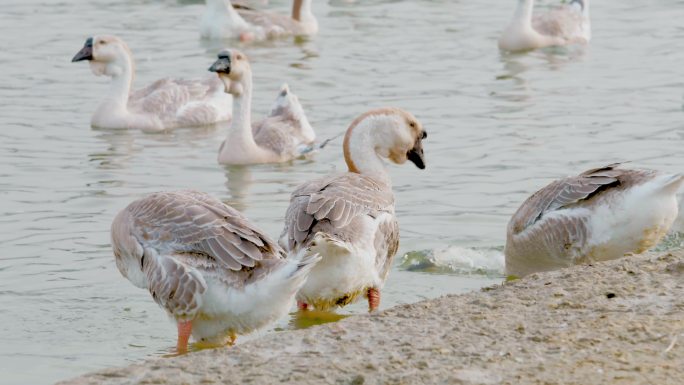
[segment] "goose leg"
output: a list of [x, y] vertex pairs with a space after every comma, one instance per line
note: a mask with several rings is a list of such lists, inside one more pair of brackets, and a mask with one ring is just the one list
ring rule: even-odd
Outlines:
[[372, 312], [378, 309], [380, 302], [381, 295], [380, 294], [380, 290], [375, 288], [369, 288], [367, 293], [369, 308], [369, 312]]
[[304, 311], [308, 310], [308, 304], [300, 301], [297, 301], [297, 306], [300, 311]]
[[192, 321], [178, 321], [177, 326], [178, 331], [177, 350], [179, 354], [183, 354], [187, 353], [189, 339], [192, 331]]

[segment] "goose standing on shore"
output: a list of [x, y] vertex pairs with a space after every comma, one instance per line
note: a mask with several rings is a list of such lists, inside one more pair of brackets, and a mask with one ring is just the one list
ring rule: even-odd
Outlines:
[[388, 274], [399, 245], [399, 230], [395, 212], [391, 181], [383, 157], [399, 165], [409, 160], [421, 169], [425, 168], [422, 141], [427, 136], [422, 126], [414, 116], [403, 110], [392, 108], [371, 110], [353, 121], [346, 133], [343, 146], [344, 158], [348, 168], [348, 172], [312, 180], [301, 185], [292, 193], [285, 219], [285, 226], [279, 242], [293, 256], [302, 252], [320, 254], [322, 259], [314, 268], [306, 282], [297, 295], [298, 305], [302, 311], [312, 306], [317, 309], [324, 310], [349, 304], [363, 296], [367, 297], [370, 311], [377, 309], [380, 303], [380, 291]]
[[234, 116], [226, 139], [219, 148], [218, 163], [228, 165], [239, 165], [286, 162], [299, 157], [311, 151], [315, 138], [315, 134], [305, 115], [297, 97], [291, 93], [287, 85], [282, 87], [269, 116], [260, 121], [252, 123], [251, 118], [252, 86], [252, 72], [247, 57], [237, 50], [224, 50], [218, 54], [218, 60], [208, 69], [216, 73], [225, 85], [225, 91], [233, 96], [233, 106]]
[[237, 8], [228, 0], [207, 0], [205, 13], [201, 22], [201, 37], [209, 39], [219, 39], [238, 38], [243, 41], [258, 41], [288, 36], [308, 36], [315, 35], [318, 31], [318, 23], [311, 9], [312, 0], [293, 0], [291, 16], [261, 11], [242, 6]]
[[111, 227], [112, 244], [117, 266], [122, 275], [137, 287], [149, 290], [155, 302], [177, 321], [178, 337], [177, 349], [181, 353], [186, 352], [190, 334], [197, 340], [216, 345], [234, 342], [237, 335], [247, 333], [265, 326], [286, 314], [294, 303], [294, 297], [312, 267], [320, 258], [316, 256], [286, 258], [283, 250], [263, 232], [250, 223], [241, 213], [207, 194], [194, 191], [158, 192], [133, 202], [116, 216]]
[[508, 225], [505, 250], [506, 270], [508, 275], [523, 276], [534, 272], [551, 270], [583, 263], [588, 263], [618, 258], [630, 253], [641, 253], [656, 245], [669, 230], [677, 216], [678, 211], [677, 192], [684, 182], [684, 174], [664, 174], [656, 171], [622, 169], [615, 165], [589, 170], [577, 176], [564, 178], [553, 182], [528, 198], [512, 217]]
[[587, 44], [591, 38], [591, 32], [589, 12], [589, 0], [572, 0], [566, 5], [562, 5], [546, 12], [533, 15], [534, 0], [518, 0], [518, 5], [512, 21], [503, 32], [498, 42], [499, 48], [506, 51], [523, 51], [552, 46], [560, 46], [581, 43]]
[[223, 84], [214, 77], [192, 80], [164, 78], [142, 89], [131, 93], [131, 89], [135, 74], [135, 68], [131, 52], [126, 43], [118, 37], [109, 35], [89, 37], [84, 46], [73, 58], [72, 62], [88, 60], [92, 72], [97, 76], [107, 75], [112, 79], [109, 93], [96, 110], [91, 119], [91, 126], [95, 128], [114, 129], [139, 129], [149, 132], [156, 132], [181, 126], [200, 126], [231, 119], [231, 97], [223, 92]]

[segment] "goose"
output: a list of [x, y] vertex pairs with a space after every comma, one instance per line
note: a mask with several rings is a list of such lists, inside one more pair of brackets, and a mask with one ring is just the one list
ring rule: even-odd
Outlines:
[[314, 255], [288, 258], [280, 246], [250, 222], [238, 211], [205, 193], [187, 190], [154, 193], [132, 202], [115, 217], [111, 229], [112, 246], [117, 268], [121, 274], [137, 287], [148, 290], [156, 303], [164, 309], [176, 322], [178, 331], [177, 349], [179, 353], [186, 353], [190, 334], [197, 340], [212, 345], [233, 344], [238, 334], [244, 334], [263, 327], [286, 314], [294, 304], [295, 294], [319, 257]]
[[684, 181], [684, 174], [666, 174], [651, 170], [621, 169], [617, 163], [607, 166], [589, 170], [578, 175], [557, 180], [538, 191], [526, 200], [512, 217], [507, 228], [507, 239], [504, 252], [507, 274], [521, 277], [534, 272], [551, 270], [574, 265], [614, 259], [630, 253], [641, 253], [656, 245], [669, 230], [677, 216], [678, 208], [676, 193]]
[[552, 46], [560, 46], [579, 43], [588, 43], [591, 38], [591, 33], [589, 13], [589, 0], [572, 0], [567, 4], [541, 14], [533, 14], [534, 0], [519, 0], [513, 19], [499, 39], [498, 44], [500, 49], [506, 51], [523, 51]]
[[163, 78], [142, 89], [131, 92], [135, 69], [131, 51], [123, 39], [110, 35], [88, 37], [83, 47], [73, 58], [71, 62], [89, 61], [91, 71], [97, 76], [105, 75], [112, 79], [109, 93], [96, 110], [91, 119], [91, 126], [95, 128], [112, 129], [140, 129], [147, 132], [156, 132], [181, 126], [200, 126], [231, 119], [231, 97], [223, 92], [223, 84], [213, 77], [191, 80]]
[[233, 104], [234, 116], [226, 139], [219, 149], [218, 162], [224, 165], [239, 165], [286, 162], [299, 157], [311, 151], [315, 138], [315, 134], [305, 115], [297, 97], [291, 92], [286, 84], [282, 87], [269, 116], [255, 123], [251, 123], [252, 73], [248, 59], [242, 52], [235, 50], [223, 50], [218, 55], [218, 59], [208, 70], [215, 72], [225, 85], [225, 91], [233, 96]]
[[219, 39], [238, 38], [243, 41], [259, 41], [288, 36], [308, 36], [315, 35], [318, 31], [318, 22], [311, 10], [312, 0], [293, 0], [291, 16], [255, 10], [244, 6], [235, 6], [228, 0], [207, 0], [205, 11], [201, 23], [201, 37], [208, 39]]
[[383, 158], [397, 164], [402, 164], [409, 160], [420, 169], [425, 169], [422, 141], [427, 135], [420, 122], [408, 112], [394, 108], [383, 108], [366, 112], [352, 122], [346, 133], [343, 144], [343, 152], [348, 171], [341, 174], [331, 175], [305, 182], [293, 191], [285, 218], [285, 227], [278, 241], [291, 256], [302, 252], [318, 254], [323, 258], [312, 270], [307, 281], [297, 294], [298, 308], [303, 311], [312, 307], [318, 310], [326, 310], [349, 304], [365, 296], [371, 312], [379, 307], [381, 289], [387, 277], [399, 244], [399, 229], [395, 212], [391, 181]]

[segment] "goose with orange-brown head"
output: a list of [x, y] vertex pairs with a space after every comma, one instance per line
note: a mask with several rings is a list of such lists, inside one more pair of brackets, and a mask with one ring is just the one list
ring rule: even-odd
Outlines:
[[315, 266], [305, 284], [297, 294], [299, 309], [304, 310], [311, 308], [325, 310], [349, 304], [363, 297], [367, 297], [370, 311], [376, 310], [380, 302], [380, 291], [386, 279], [399, 243], [399, 229], [395, 213], [394, 198], [385, 159], [397, 164], [402, 164], [409, 160], [422, 170], [425, 165], [422, 141], [427, 135], [420, 122], [409, 112], [395, 108], [383, 108], [366, 112], [353, 121], [345, 135], [343, 150], [348, 172], [324, 177], [306, 182], [298, 187], [292, 194], [280, 242], [290, 256], [302, 252], [321, 255], [322, 260]]

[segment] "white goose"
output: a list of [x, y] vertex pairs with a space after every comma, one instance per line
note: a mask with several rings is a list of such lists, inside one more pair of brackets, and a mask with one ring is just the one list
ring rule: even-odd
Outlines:
[[235, 7], [229, 0], [207, 0], [206, 10], [201, 22], [201, 37], [209, 39], [215, 39], [238, 38], [244, 41], [263, 40], [289, 36], [306, 36], [315, 35], [318, 31], [318, 23], [311, 10], [312, 0], [293, 0], [291, 16], [255, 10], [244, 6]]
[[322, 310], [349, 304], [366, 295], [371, 312], [379, 307], [380, 291], [388, 274], [399, 244], [399, 230], [394, 208], [394, 198], [388, 173], [383, 157], [399, 165], [409, 160], [421, 169], [425, 168], [422, 143], [426, 133], [416, 118], [406, 111], [392, 108], [371, 110], [357, 118], [348, 129], [344, 141], [344, 158], [348, 168], [348, 172], [309, 181], [301, 185], [292, 193], [285, 219], [285, 226], [279, 242], [292, 255], [304, 252], [320, 254], [323, 259], [314, 268], [297, 295], [299, 309], [306, 310], [310, 306]]
[[269, 116], [263, 120], [251, 123], [252, 73], [247, 57], [237, 50], [224, 50], [218, 54], [218, 59], [208, 70], [215, 72], [225, 85], [225, 91], [233, 95], [234, 115], [227, 137], [219, 149], [218, 163], [228, 165], [238, 165], [285, 162], [301, 156], [311, 151], [315, 138], [315, 134], [305, 115], [297, 97], [289, 91], [287, 85], [283, 86]]
[[222, 83], [214, 77], [192, 80], [163, 78], [142, 89], [131, 92], [135, 72], [135, 68], [131, 52], [126, 43], [116, 36], [103, 35], [87, 38], [84, 47], [73, 57], [72, 62], [88, 60], [92, 71], [97, 76], [105, 75], [111, 77], [111, 87], [108, 95], [100, 104], [91, 118], [92, 127], [110, 129], [139, 129], [150, 132], [155, 132], [181, 126], [195, 126], [211, 124], [220, 121], [229, 120], [231, 116], [231, 97], [223, 92]]
[[552, 46], [560, 46], [579, 43], [588, 43], [591, 38], [591, 33], [589, 13], [589, 0], [571, 0], [568, 5], [563, 5], [542, 14], [533, 14], [534, 0], [518, 0], [518, 5], [512, 21], [503, 32], [498, 42], [499, 48], [506, 51], [523, 51]]
[[122, 275], [138, 287], [149, 290], [154, 300], [176, 320], [178, 328], [178, 352], [185, 353], [191, 333], [196, 340], [216, 345], [235, 342], [236, 335], [247, 333], [264, 326], [286, 314], [294, 303], [294, 296], [319, 256], [287, 258], [280, 247], [239, 212], [207, 194], [193, 191], [155, 193], [133, 202], [116, 216], [111, 227], [112, 244], [117, 266]]
[[678, 208], [676, 193], [684, 181], [684, 174], [669, 175], [650, 170], [631, 170], [617, 168], [618, 164], [590, 170], [577, 176], [564, 178], [553, 182], [528, 198], [512, 217], [508, 225], [505, 252], [507, 274], [518, 276], [580, 264], [619, 258], [629, 253], [641, 253], [656, 245], [669, 230], [677, 216]]

